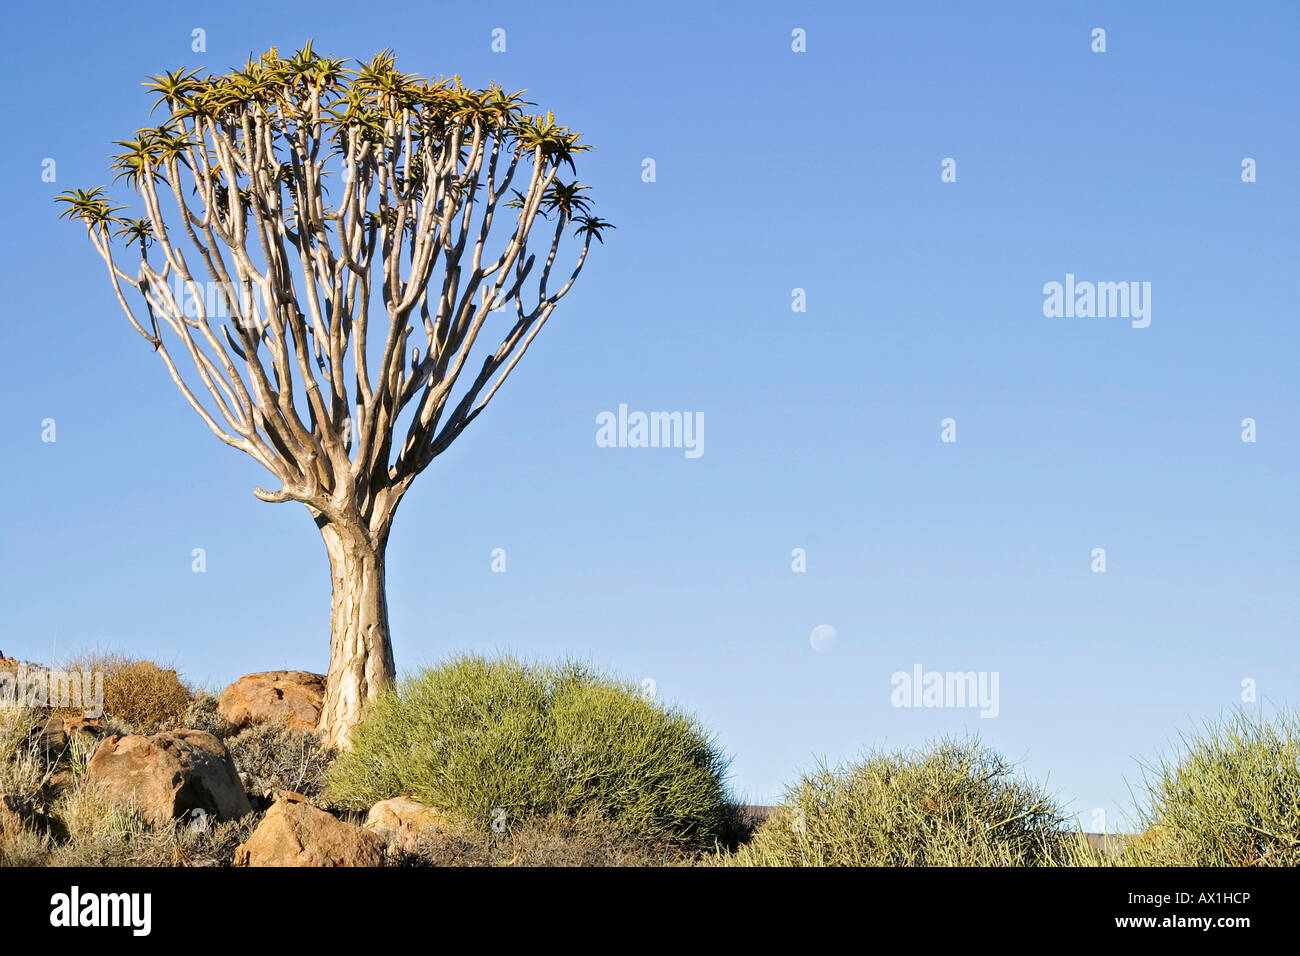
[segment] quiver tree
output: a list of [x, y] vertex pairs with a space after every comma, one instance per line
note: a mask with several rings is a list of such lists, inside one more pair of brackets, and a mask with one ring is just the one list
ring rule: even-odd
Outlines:
[[[130, 325], [152, 346], [186, 401], [222, 441], [249, 454], [272, 473], [280, 487], [254, 491], [265, 502], [303, 502], [324, 537], [332, 574], [331, 657], [321, 727], [330, 743], [345, 746], [368, 701], [395, 678], [385, 594], [385, 550], [396, 509], [412, 482], [484, 409], [578, 277], [591, 244], [609, 225], [591, 214], [584, 186], [558, 178], [586, 146], [551, 117], [528, 115], [520, 93], [466, 89], [458, 79], [426, 80], [400, 73], [387, 51], [351, 69], [345, 61], [316, 55], [309, 44], [286, 60], [273, 49], [239, 71], [217, 76], [179, 70], [146, 82], [167, 118], [123, 143], [113, 165], [144, 210], [132, 219], [99, 188], [62, 194], [64, 216], [84, 222]], [[482, 365], [464, 372], [482, 336]], [[556, 265], [562, 245], [570, 245], [571, 269]]]

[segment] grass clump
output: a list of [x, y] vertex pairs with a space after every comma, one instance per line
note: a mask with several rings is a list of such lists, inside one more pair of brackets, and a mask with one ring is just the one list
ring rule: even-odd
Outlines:
[[76, 733], [63, 733], [63, 719], [50, 716], [47, 710], [22, 706], [0, 706], [0, 794], [28, 807], [42, 808], [67, 786], [80, 778], [97, 744], [93, 736]]
[[727, 857], [727, 864], [742, 866], [1022, 866], [1060, 863], [1079, 838], [1068, 830], [1064, 814], [1037, 786], [1014, 778], [1011, 764], [973, 739], [943, 740], [912, 753], [872, 753], [859, 763], [836, 769], [821, 766], [788, 789], [782, 806], [757, 830], [752, 840]]
[[104, 713], [129, 725], [139, 734], [152, 734], [184, 715], [190, 706], [192, 695], [175, 670], [164, 668], [150, 661], [133, 661], [123, 658], [110, 658], [104, 664]]
[[598, 817], [613, 822], [634, 839], [683, 846], [707, 845], [724, 837], [730, 814], [725, 780], [728, 761], [692, 717], [643, 699], [637, 688], [575, 663], [548, 665], [466, 654], [408, 679], [374, 703], [348, 751], [340, 755], [327, 780], [325, 796], [340, 806], [358, 809], [397, 795], [411, 796], [455, 818], [471, 832], [498, 832], [548, 817]]
[[43, 718], [38, 711], [24, 706], [0, 706], [0, 793], [24, 801], [37, 801], [42, 798], [56, 767], [56, 758], [42, 747], [36, 732], [43, 725]]
[[0, 867], [34, 867], [47, 865], [54, 843], [48, 834], [42, 834], [30, 829], [24, 829], [13, 833], [0, 833]]
[[1146, 768], [1145, 786], [1150, 802], [1140, 815], [1141, 832], [1128, 842], [1121, 863], [1143, 866], [1190, 866], [1227, 867], [1300, 865], [1300, 721], [1294, 711], [1284, 711], [1268, 723], [1239, 710], [1220, 721], [1206, 724], [1200, 733], [1184, 739], [1181, 754], [1161, 759]]
[[246, 841], [260, 821], [261, 814], [248, 814], [239, 820], [227, 821], [178, 819], [165, 824], [149, 825], [134, 809], [107, 805], [93, 788], [80, 781], [54, 804], [53, 811], [59, 825], [57, 834], [39, 841], [33, 837], [12, 841], [6, 854], [14, 858], [10, 865], [94, 867], [230, 866], [238, 844]]

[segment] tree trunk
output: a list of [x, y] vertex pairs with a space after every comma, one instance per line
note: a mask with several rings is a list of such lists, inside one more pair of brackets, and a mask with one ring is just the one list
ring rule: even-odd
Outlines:
[[385, 590], [385, 539], [375, 543], [365, 531], [342, 528], [332, 522], [321, 528], [329, 556], [332, 576], [331, 652], [324, 705], [318, 727], [329, 745], [342, 748], [348, 746], [368, 704], [395, 680], [395, 672], [389, 630]]

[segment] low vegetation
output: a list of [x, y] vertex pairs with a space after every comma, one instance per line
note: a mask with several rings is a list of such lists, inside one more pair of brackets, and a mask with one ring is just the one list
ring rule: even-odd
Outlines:
[[726, 840], [731, 813], [726, 785], [727, 760], [695, 719], [681, 712], [644, 699], [638, 689], [574, 663], [548, 665], [464, 655], [410, 678], [375, 703], [348, 750], [333, 764], [325, 794], [341, 806], [360, 809], [386, 798], [407, 794], [456, 818], [471, 831], [490, 832], [549, 817], [600, 816], [639, 839], [698, 848]]
[[1063, 811], [1035, 785], [1015, 778], [1014, 768], [996, 753], [971, 740], [946, 740], [914, 753], [874, 753], [855, 764], [835, 769], [823, 767], [801, 777], [787, 792], [783, 804], [727, 862], [740, 866], [1030, 866], [1062, 862], [1064, 848], [1074, 839]]
[[[179, 676], [176, 670], [145, 660], [137, 660], [125, 655], [97, 654], [83, 657], [65, 666], [68, 671], [103, 674], [103, 710], [121, 726], [133, 733], [152, 734], [168, 726], [176, 724], [189, 708], [193, 699], [193, 691]], [[81, 712], [77, 709], [60, 713]]]
[[249, 794], [265, 797], [278, 789], [295, 792], [314, 798], [321, 794], [325, 778], [335, 754], [315, 732], [288, 726], [283, 721], [249, 725], [224, 740]]
[[525, 867], [543, 866], [626, 867], [695, 865], [712, 857], [708, 851], [691, 852], [664, 844], [649, 843], [634, 836], [618, 825], [599, 815], [571, 816], [557, 814], [519, 822], [499, 834], [464, 831], [446, 833], [434, 831], [419, 834], [408, 831], [396, 833], [388, 848], [389, 865], [411, 867], [440, 866], [502, 866]]
[[[385, 831], [390, 866], [1300, 866], [1300, 717], [1286, 711], [1267, 721], [1240, 711], [1206, 726], [1145, 768], [1144, 799], [1132, 835], [1091, 846], [1048, 793], [975, 738], [942, 740], [911, 752], [874, 752], [847, 766], [815, 768], [790, 786], [781, 805], [757, 828], [726, 791], [727, 760], [694, 717], [643, 698], [638, 689], [576, 663], [550, 665], [466, 655], [409, 678], [377, 703], [360, 729], [353, 748], [338, 757], [315, 733], [272, 721], [234, 728], [221, 715], [213, 693], [190, 689], [174, 671], [149, 662], [99, 657], [92, 664], [105, 672], [105, 713], [97, 726], [64, 725], [62, 712], [24, 706], [0, 706], [0, 866], [227, 866], [258, 825], [274, 791], [294, 791], [349, 821], [360, 822], [370, 805], [392, 796], [412, 796], [451, 819], [450, 829]], [[225, 743], [255, 810], [236, 822], [186, 818], [152, 827], [130, 806], [108, 806], [86, 781], [85, 770], [101, 735], [180, 728], [207, 730]]]
[[1128, 843], [1121, 862], [1139, 866], [1292, 867], [1300, 865], [1300, 721], [1294, 711], [1284, 712], [1266, 722], [1241, 710], [1183, 740], [1176, 752], [1145, 768], [1149, 808], [1139, 815], [1140, 833]]

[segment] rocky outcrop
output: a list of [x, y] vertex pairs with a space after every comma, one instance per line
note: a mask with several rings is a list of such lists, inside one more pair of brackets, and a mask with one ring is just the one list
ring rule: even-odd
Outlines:
[[213, 735], [204, 731], [180, 730], [148, 736], [112, 734], [100, 743], [86, 770], [87, 781], [98, 788], [104, 799], [116, 804], [133, 807], [150, 823], [163, 823], [198, 809], [219, 820], [235, 819], [249, 812], [251, 808], [232, 760], [225, 746]]
[[362, 827], [345, 822], [311, 805], [296, 795], [283, 794], [272, 806], [248, 840], [237, 849], [234, 862], [236, 866], [331, 867], [375, 867], [383, 864], [386, 843], [380, 836]]
[[323, 705], [326, 676], [303, 671], [274, 671], [247, 675], [227, 687], [219, 697], [218, 711], [231, 725], [242, 726], [252, 723], [283, 721], [290, 725], [304, 729], [315, 729]]

